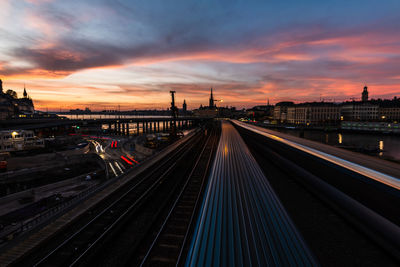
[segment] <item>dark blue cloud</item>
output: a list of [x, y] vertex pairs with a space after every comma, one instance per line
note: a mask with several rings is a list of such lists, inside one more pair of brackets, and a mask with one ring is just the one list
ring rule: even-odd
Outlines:
[[[248, 1], [240, 0], [200, 1], [176, 0], [172, 1], [158, 0], [117, 1], [113, 0], [72, 0], [45, 2], [38, 4], [22, 4], [18, 1], [9, 1], [14, 8], [21, 11], [22, 16], [13, 16], [10, 20], [23, 20], [25, 15], [45, 21], [51, 33], [42, 33], [39, 29], [31, 30], [28, 23], [17, 29], [11, 22], [6, 26], [0, 26], [0, 37], [5, 30], [11, 33], [15, 41], [3, 54], [18, 61], [27, 61], [29, 66], [11, 66], [9, 59], [0, 58], [1, 65], [8, 66], [6, 73], [16, 73], [37, 69], [68, 73], [90, 68], [169, 59], [201, 60], [217, 73], [228, 72], [235, 76], [240, 69], [252, 77], [245, 81], [225, 80], [230, 89], [244, 90], [270, 83], [289, 88], [297, 86], [306, 88], [310, 79], [332, 78], [342, 80], [390, 79], [400, 67], [399, 57], [400, 37], [399, 19], [400, 1], [396, 0], [333, 1], [309, 0], [300, 1], [290, 0]], [[210, 77], [211, 82], [222, 82], [214, 79]], [[250, 65], [247, 70], [242, 67], [246, 64]]]

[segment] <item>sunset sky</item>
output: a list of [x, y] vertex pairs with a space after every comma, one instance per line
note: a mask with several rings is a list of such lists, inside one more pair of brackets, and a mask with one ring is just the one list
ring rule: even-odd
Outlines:
[[359, 99], [364, 85], [368, 84], [371, 98], [391, 98], [400, 94], [400, 0], [394, 0], [262, 0], [257, 1], [245, 0], [137, 0], [133, 1], [99, 0], [0, 0], [0, 76], [6, 89], [14, 89], [20, 96], [25, 82], [36, 109], [63, 110], [88, 107], [94, 110], [113, 109], [120, 105], [122, 110], [132, 109], [167, 108], [170, 102], [169, 90], [176, 90], [178, 106], [186, 99], [189, 109], [197, 108], [200, 104], [207, 105], [210, 86], [214, 88], [216, 99], [224, 99], [223, 106], [249, 107], [265, 103], [269, 97], [271, 103], [289, 100], [297, 102], [319, 100], [321, 96], [326, 100], [344, 101], [354, 97]]

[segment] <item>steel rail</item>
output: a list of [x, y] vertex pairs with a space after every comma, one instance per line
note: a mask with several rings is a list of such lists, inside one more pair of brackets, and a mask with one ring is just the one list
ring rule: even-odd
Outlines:
[[270, 265], [281, 266], [293, 266], [297, 265], [318, 266], [312, 253], [295, 227], [263, 173], [235, 128], [229, 122], [223, 122], [221, 137], [200, 212], [188, 255], [184, 266], [266, 266]]
[[[111, 230], [133, 209], [139, 204], [140, 204], [141, 200], [145, 198], [154, 188], [158, 186], [160, 182], [164, 179], [164, 177], [168, 176], [182, 158], [186, 156], [189, 150], [190, 152], [191, 147], [194, 147], [195, 143], [190, 143], [190, 148], [186, 150], [186, 147], [182, 147], [179, 151], [179, 152], [185, 149], [185, 153], [182, 153], [182, 155], [178, 157], [170, 167], [151, 185], [135, 202], [106, 229], [95, 241], [91, 243], [89, 247], [82, 253], [81, 253], [79, 257], [74, 260], [70, 266], [74, 266], [99, 242], [105, 237], [107, 233]], [[178, 154], [180, 153], [175, 153]]]
[[[207, 139], [206, 145], [204, 146], [199, 154], [194, 166], [191, 171], [184, 185], [173, 204], [166, 218], [165, 219], [152, 243], [147, 251], [146, 255], [145, 255], [140, 264], [140, 266], [144, 266], [144, 265], [153, 249], [159, 237], [164, 230], [167, 223], [181, 198], [187, 187], [192, 178], [193, 174], [196, 169], [207, 146], [207, 145], [211, 138], [210, 134]], [[197, 197], [197, 199], [200, 195], [200, 192]]]
[[[179, 266], [181, 262], [185, 247], [189, 239], [190, 230], [190, 226], [191, 226], [195, 218], [196, 212], [197, 209], [200, 201], [200, 196], [203, 190], [200, 190], [197, 197], [196, 201], [195, 206], [191, 215], [189, 223], [189, 227], [186, 232], [184, 238], [178, 257], [176, 264], [176, 266]], [[207, 163], [207, 169], [209, 169], [210, 164], [213, 157], [213, 154], [211, 150], [210, 156]], [[214, 147], [216, 142], [220, 141], [219, 140], [219, 138], [214, 138], [212, 147]], [[204, 178], [206, 177], [203, 177], [203, 179], [201, 187], [202, 189], [204, 186], [205, 180]], [[207, 175], [207, 173], [204, 174]]]
[[[164, 166], [170, 163], [171, 159], [167, 161], [153, 169], [150, 174], [145, 175], [142, 179], [126, 192], [119, 197], [104, 209], [87, 223], [75, 232], [44, 257], [38, 262], [32, 266], [38, 266], [43, 263], [64, 246], [74, 238], [80, 233], [87, 228], [108, 211], [112, 209], [115, 205], [144, 182], [150, 177], [153, 175]], [[185, 150], [189, 146], [194, 144], [190, 142], [187, 142], [174, 153], [174, 156], [179, 154], [180, 152]], [[166, 175], [162, 175], [155, 183], [153, 183], [151, 187], [158, 184], [158, 182]], [[168, 169], [167, 171], [169, 171], [176, 165], [175, 161]], [[113, 226], [116, 224], [112, 224], [111, 226], [107, 227], [107, 233], [110, 229]], [[142, 199], [143, 195], [147, 194], [150, 190], [146, 190], [146, 192], [139, 198]], [[186, 154], [184, 153], [178, 158], [180, 159]], [[85, 255], [88, 252], [88, 248], [84, 251]], [[122, 214], [125, 216], [127, 214], [126, 212]], [[80, 260], [83, 255], [80, 255], [79, 258]], [[74, 264], [77, 262], [76, 260], [72, 263]], [[133, 205], [130, 206], [130, 211]], [[91, 244], [90, 248], [94, 246]], [[102, 234], [101, 237], [105, 235]], [[163, 173], [166, 174], [167, 172]]]

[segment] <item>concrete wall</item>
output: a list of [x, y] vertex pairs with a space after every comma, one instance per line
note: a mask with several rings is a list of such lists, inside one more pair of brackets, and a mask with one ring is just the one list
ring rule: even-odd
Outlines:
[[12, 178], [14, 183], [17, 180], [29, 180], [29, 174], [42, 171], [50, 170], [56, 168], [61, 168], [67, 164], [73, 164], [82, 163], [82, 161], [87, 161], [96, 162], [100, 167], [104, 168], [104, 162], [97, 154], [92, 153], [88, 154], [71, 155], [62, 157], [62, 159], [60, 163], [53, 164], [36, 168], [24, 169], [16, 171], [11, 171], [4, 173], [0, 174], [0, 184], [5, 184]]
[[[40, 198], [40, 192], [47, 191], [51, 190], [52, 188], [56, 188], [78, 182], [85, 178], [87, 174], [84, 174], [79, 176], [54, 183], [38, 187], [11, 194], [4, 197], [0, 198], [0, 205], [6, 204], [13, 201], [28, 197], [34, 197], [34, 201], [39, 200]], [[28, 203], [26, 204], [31, 204], [32, 202]]]

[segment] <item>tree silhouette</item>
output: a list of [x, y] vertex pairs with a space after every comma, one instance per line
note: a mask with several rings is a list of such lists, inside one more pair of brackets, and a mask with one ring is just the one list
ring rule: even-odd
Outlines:
[[12, 98], [17, 99], [18, 98], [17, 94], [14, 90], [8, 89], [6, 92], [6, 94], [10, 95]]

